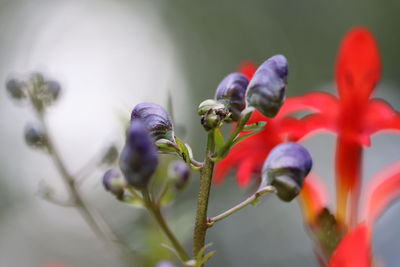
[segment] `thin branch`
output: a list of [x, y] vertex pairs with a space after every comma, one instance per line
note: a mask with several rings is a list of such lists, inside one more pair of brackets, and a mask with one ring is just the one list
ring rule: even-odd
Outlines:
[[268, 193], [276, 193], [276, 191], [275, 187], [271, 186], [265, 186], [252, 195], [242, 202], [237, 205], [218, 215], [214, 217], [208, 219], [207, 227], [208, 226], [209, 227], [213, 226], [214, 223], [219, 221], [233, 214], [247, 206], [254, 203], [262, 196]]

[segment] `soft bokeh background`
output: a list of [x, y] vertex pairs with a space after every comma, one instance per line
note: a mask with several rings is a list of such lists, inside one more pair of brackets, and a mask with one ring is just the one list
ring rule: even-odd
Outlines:
[[[283, 52], [290, 61], [289, 95], [296, 95], [313, 90], [334, 90], [333, 71], [336, 53], [341, 38], [353, 25], [365, 25], [373, 31], [380, 45], [384, 67], [384, 74], [376, 95], [388, 99], [395, 108], [400, 109], [400, 77], [399, 58], [400, 37], [398, 33], [400, 2], [396, 0], [376, 1], [328, 1], [324, 0], [302, 1], [184, 1], [72, 0], [68, 1], [40, 0], [0, 0], [0, 81], [2, 85], [11, 74], [24, 74], [39, 70], [60, 81], [64, 88], [61, 100], [50, 110], [49, 119], [53, 135], [71, 171], [77, 170], [112, 141], [122, 146], [123, 132], [121, 117], [127, 117], [131, 108], [140, 101], [152, 101], [166, 106], [168, 91], [172, 94], [175, 121], [187, 130], [179, 132], [194, 147], [196, 157], [201, 157], [205, 139], [196, 112], [198, 103], [213, 96], [217, 84], [228, 73], [236, 70], [242, 61], [249, 60], [260, 63], [271, 55]], [[0, 266], [36, 267], [60, 262], [73, 267], [118, 266], [114, 258], [97, 239], [74, 210], [61, 208], [36, 197], [38, 183], [43, 180], [54, 187], [61, 195], [65, 194], [56, 171], [46, 156], [25, 146], [22, 136], [25, 123], [34, 119], [31, 112], [12, 103], [4, 90], [0, 90], [0, 240]], [[270, 198], [262, 205], [244, 210], [209, 230], [208, 239], [219, 254], [209, 262], [209, 266], [317, 266], [312, 253], [312, 244], [303, 227], [301, 217], [296, 203], [281, 203], [274, 198]], [[82, 188], [88, 201], [101, 212], [119, 236], [138, 254], [153, 255], [148, 263], [137, 257], [135, 266], [153, 266], [157, 260], [165, 258], [175, 259], [159, 244], [161, 237], [143, 211], [126, 207], [118, 203], [101, 188], [99, 171], [91, 176]], [[400, 205], [393, 206], [377, 224], [374, 234], [374, 251], [378, 258], [388, 266], [398, 266], [400, 239]], [[190, 236], [196, 201], [197, 182], [194, 178], [189, 189], [178, 198], [177, 204], [166, 211], [178, 235], [190, 248]], [[399, 158], [400, 138], [393, 134], [373, 138], [373, 147], [366, 152], [365, 176], [367, 180], [380, 169]], [[333, 156], [334, 137], [320, 136], [306, 142], [314, 157], [316, 171], [333, 187]], [[210, 213], [215, 214], [242, 200], [250, 191], [237, 188], [233, 175], [223, 185], [212, 189]]]

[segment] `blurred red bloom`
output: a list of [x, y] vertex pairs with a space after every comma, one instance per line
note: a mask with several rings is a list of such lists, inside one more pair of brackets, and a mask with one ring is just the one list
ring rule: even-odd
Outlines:
[[372, 258], [370, 241], [371, 235], [369, 227], [365, 224], [361, 224], [356, 228], [345, 236], [338, 246], [336, 250], [332, 256], [329, 263], [329, 267], [368, 267], [372, 266]]
[[[362, 154], [364, 148], [370, 146], [370, 138], [372, 134], [385, 130], [400, 130], [400, 115], [386, 101], [370, 97], [381, 75], [381, 62], [376, 40], [367, 28], [358, 27], [351, 30], [343, 39], [338, 55], [336, 69], [336, 80], [339, 96], [321, 92], [313, 92], [302, 96], [288, 98], [275, 119], [267, 119], [255, 111], [249, 123], [266, 121], [267, 125], [261, 133], [250, 137], [234, 147], [228, 156], [216, 166], [215, 182], [221, 182], [229, 169], [236, 168], [239, 185], [247, 187], [253, 173], [259, 173], [266, 156], [273, 147], [288, 140], [298, 141], [318, 131], [328, 131], [337, 134], [335, 167], [336, 177], [336, 194], [337, 209], [335, 218], [343, 227], [344, 233], [348, 232], [339, 244], [331, 259], [330, 266], [370, 266], [372, 261], [370, 249], [370, 233], [374, 222], [394, 200], [400, 196], [400, 162], [380, 172], [366, 190], [363, 212], [359, 212], [359, 202], [362, 179]], [[314, 173], [306, 179], [300, 198], [305, 218], [310, 225], [314, 223], [319, 213], [328, 204], [325, 186]], [[256, 68], [246, 63], [240, 70], [251, 78], [251, 72]], [[311, 113], [300, 120], [292, 117], [293, 112], [305, 111]], [[357, 224], [363, 221], [367, 223]]]

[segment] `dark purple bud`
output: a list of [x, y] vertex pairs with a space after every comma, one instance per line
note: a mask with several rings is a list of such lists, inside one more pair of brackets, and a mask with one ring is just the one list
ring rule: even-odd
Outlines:
[[304, 180], [310, 171], [312, 166], [312, 159], [310, 154], [306, 148], [299, 144], [291, 142], [289, 142], [277, 146], [270, 152], [263, 166], [262, 173], [263, 179], [262, 186], [269, 184], [275, 187], [279, 198], [284, 201], [290, 201], [296, 197], [299, 194], [304, 182]]
[[249, 82], [247, 78], [243, 74], [239, 73], [232, 73], [225, 77], [219, 85], [216, 91], [215, 98], [222, 103], [228, 108], [231, 113], [231, 119], [236, 122], [240, 117], [241, 112], [246, 106], [246, 102], [245, 98], [246, 90]]
[[190, 169], [188, 165], [185, 162], [181, 161], [176, 161], [170, 165], [170, 176], [175, 179], [175, 186], [178, 190], [182, 190], [187, 184], [189, 180], [190, 176]]
[[249, 84], [246, 95], [248, 105], [254, 107], [267, 117], [273, 117], [277, 114], [285, 99], [285, 91], [287, 86], [288, 66], [287, 59], [282, 55], [275, 55], [263, 63], [257, 70]]
[[114, 195], [119, 199], [122, 199], [124, 194], [124, 183], [122, 179], [121, 178], [121, 173], [118, 171], [114, 169], [110, 169], [104, 174], [102, 182], [104, 187], [106, 191], [108, 191]]
[[168, 261], [161, 261], [163, 262], [159, 262], [156, 267], [176, 267], [174, 264]]
[[173, 128], [171, 120], [169, 114], [160, 106], [156, 104], [152, 103], [142, 102], [144, 103], [137, 104], [132, 111], [131, 116], [131, 120], [138, 119], [142, 121], [146, 128], [151, 134], [155, 140], [164, 139], [171, 140], [169, 141], [175, 142]]
[[141, 120], [133, 119], [128, 130], [128, 132], [126, 144], [122, 151], [120, 158], [120, 166], [122, 173], [123, 173], [128, 184], [139, 189], [145, 188], [156, 169], [158, 164], [158, 153], [152, 137]]
[[25, 131], [24, 134], [26, 143], [30, 146], [37, 148], [47, 148], [48, 146], [48, 139], [45, 131], [41, 125], [37, 124], [29, 124], [25, 127]]
[[6, 88], [11, 97], [17, 100], [20, 100], [26, 97], [26, 94], [24, 89], [26, 85], [24, 82], [16, 79], [9, 79], [6, 83]]

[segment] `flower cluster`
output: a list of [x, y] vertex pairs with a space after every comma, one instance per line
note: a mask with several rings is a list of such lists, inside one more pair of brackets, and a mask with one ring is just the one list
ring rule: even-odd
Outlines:
[[[333, 267], [344, 266], [372, 266], [371, 244], [371, 228], [374, 222], [395, 199], [400, 196], [400, 164], [395, 164], [379, 174], [365, 190], [367, 202], [361, 205], [359, 199], [362, 192], [362, 155], [364, 148], [370, 146], [370, 135], [385, 130], [400, 130], [400, 114], [383, 100], [370, 98], [381, 74], [381, 65], [378, 47], [372, 34], [365, 28], [359, 27], [351, 30], [345, 37], [341, 45], [336, 66], [336, 79], [339, 97], [323, 92], [314, 92], [298, 97], [289, 98], [274, 119], [267, 118], [256, 112], [248, 123], [267, 122], [265, 129], [234, 147], [231, 152], [217, 167], [215, 182], [220, 183], [231, 168], [236, 167], [239, 185], [248, 186], [253, 173], [258, 173], [265, 157], [273, 147], [280, 143], [288, 141], [299, 141], [309, 138], [311, 134], [320, 131], [328, 131], [336, 134], [336, 212], [334, 216], [328, 207], [326, 191], [322, 182], [315, 174], [311, 174], [305, 181], [300, 200], [305, 218], [322, 252], [318, 257], [323, 266], [328, 265]], [[249, 77], [254, 73], [254, 67], [248, 62], [242, 72]], [[299, 120], [291, 115], [300, 111], [306, 111], [310, 114]]]
[[[274, 150], [270, 155], [263, 158], [264, 167], [260, 174], [264, 178], [258, 189], [252, 196], [229, 210], [214, 217], [207, 217], [207, 209], [214, 164], [226, 157], [235, 145], [240, 145], [244, 139], [257, 133], [264, 129], [265, 124], [256, 122], [247, 124], [252, 114], [256, 112], [272, 118], [276, 116], [285, 99], [285, 91], [287, 86], [288, 66], [286, 58], [279, 54], [268, 59], [258, 68], [253, 77], [247, 77], [240, 73], [232, 73], [225, 77], [217, 87], [214, 99], [207, 99], [200, 104], [198, 110], [200, 121], [208, 135], [206, 155], [203, 162], [196, 161], [193, 157], [190, 146], [175, 135], [170, 114], [159, 105], [152, 103], [139, 103], [132, 110], [130, 123], [127, 130], [126, 143], [120, 155], [120, 171], [113, 169], [108, 170], [103, 177], [103, 184], [106, 190], [111, 193], [119, 200], [126, 203], [138, 202], [148, 209], [171, 242], [177, 254], [186, 266], [202, 266], [214, 252], [204, 255], [205, 249], [205, 238], [207, 229], [217, 222], [246, 206], [256, 202], [258, 198], [267, 193], [276, 193], [279, 198], [284, 201], [290, 201], [299, 195], [305, 180], [312, 167], [312, 159], [307, 149], [296, 143], [286, 143], [281, 145], [277, 142]], [[193, 258], [192, 260], [168, 227], [161, 213], [164, 197], [172, 189], [181, 190], [188, 184], [190, 168], [199, 171], [201, 178], [197, 212], [195, 221]], [[162, 188], [150, 182], [159, 164], [159, 153], [172, 154], [182, 159], [170, 165], [168, 176]], [[237, 122], [235, 131], [225, 140], [220, 128], [223, 124]], [[153, 192], [159, 192], [158, 198]], [[239, 135], [244, 130], [245, 135]]]

